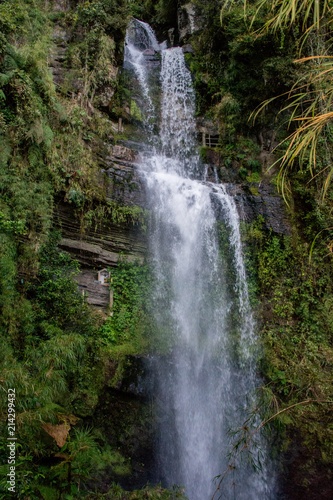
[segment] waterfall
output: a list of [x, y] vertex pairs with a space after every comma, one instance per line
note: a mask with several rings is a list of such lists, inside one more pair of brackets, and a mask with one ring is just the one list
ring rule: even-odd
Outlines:
[[[160, 146], [142, 156], [140, 170], [145, 186], [152, 218], [149, 230], [150, 252], [157, 283], [154, 293], [155, 317], [166, 353], [156, 358], [154, 368], [157, 384], [156, 400], [158, 427], [156, 458], [157, 462], [157, 480], [168, 486], [175, 484], [184, 485], [186, 494], [190, 500], [210, 500], [215, 488], [213, 478], [229, 466], [227, 456], [232, 440], [228, 433], [229, 429], [243, 424], [247, 417], [247, 393], [254, 402], [254, 391], [259, 382], [256, 375], [254, 354], [256, 345], [255, 327], [249, 301], [237, 210], [234, 200], [223, 185], [206, 182], [195, 148], [195, 98], [190, 73], [185, 64], [182, 48], [162, 49], [161, 91]], [[261, 439], [260, 444], [263, 465], [261, 473], [255, 473], [246, 462], [231, 472], [223, 483], [223, 499], [270, 500], [275, 498], [273, 474], [270, 469], [265, 441]], [[144, 52], [147, 48], [155, 51], [161, 50], [149, 26], [137, 21], [131, 25], [132, 34], [127, 36], [126, 53], [142, 89], [146, 102], [151, 102]], [[145, 36], [136, 34], [135, 29], [146, 32]]]
[[[179, 158], [185, 161], [193, 155], [195, 126], [194, 113], [195, 109], [194, 100], [194, 92], [190, 73], [184, 63], [184, 56], [181, 48], [174, 48], [162, 51], [162, 69], [161, 73], [162, 89], [162, 102], [161, 125], [160, 136], [161, 136], [163, 152], [174, 158]], [[191, 164], [189, 163], [188, 168], [182, 172], [183, 176], [188, 176], [191, 172]]]
[[148, 73], [146, 67], [145, 60], [145, 56], [147, 53], [159, 51], [161, 47], [158, 43], [153, 30], [148, 24], [133, 18], [127, 30], [125, 40], [125, 67], [129, 68], [134, 70], [138, 79], [142, 92], [143, 97], [145, 101], [145, 106], [146, 118], [145, 123], [148, 133], [151, 135], [153, 131], [153, 125], [152, 123], [155, 116], [155, 110], [149, 91]]

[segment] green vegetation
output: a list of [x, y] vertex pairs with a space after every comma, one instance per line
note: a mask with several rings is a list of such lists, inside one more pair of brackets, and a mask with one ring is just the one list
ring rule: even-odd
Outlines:
[[130, 492], [124, 492], [120, 487], [115, 485], [106, 495], [97, 495], [86, 497], [89, 499], [96, 499], [103, 500], [101, 499], [111, 500], [111, 498], [117, 500], [145, 500], [148, 498], [152, 500], [187, 500], [183, 493], [181, 488], [177, 487], [172, 488], [172, 490], [166, 490], [158, 486], [148, 486], [142, 490], [138, 490]]
[[99, 224], [111, 221], [116, 224], [127, 226], [140, 226], [143, 231], [146, 231], [147, 217], [147, 211], [141, 207], [133, 205], [132, 206], [122, 205], [108, 200], [98, 204], [94, 208], [84, 211], [84, 220], [83, 225], [85, 229], [91, 227], [98, 227]]
[[[151, 295], [155, 285], [148, 264], [122, 262], [111, 271], [114, 294], [113, 317], [93, 312], [82, 299], [74, 279], [80, 266], [57, 247], [61, 235], [55, 231], [54, 201], [60, 198], [73, 207], [83, 232], [109, 221], [125, 228], [137, 226], [145, 231], [147, 215], [144, 209], [105, 199], [111, 183], [103, 171], [110, 146], [133, 132], [133, 124], [142, 118], [124, 74], [120, 75], [125, 29], [131, 14], [153, 24], [162, 40], [176, 24], [178, 3], [173, 0], [76, 0], [62, 11], [57, 1], [27, 0], [3, 0], [0, 4], [0, 337], [3, 355], [0, 364], [1, 433], [0, 468], [4, 478], [7, 468], [6, 428], [7, 388], [16, 388], [17, 498], [46, 499], [96, 498], [143, 499], [183, 498], [180, 490], [169, 492], [157, 487], [126, 493], [115, 483], [131, 471], [130, 452], [122, 443], [137, 430], [131, 419], [123, 419], [124, 408], [116, 412], [112, 429], [123, 437], [111, 442], [103, 426], [91, 427], [103, 394], [109, 389], [115, 391], [131, 368], [131, 357], [156, 350]], [[217, 125], [220, 139], [214, 151], [219, 159], [219, 173], [237, 171], [237, 181], [250, 184], [249, 191], [257, 197], [259, 182], [275, 182], [288, 202], [293, 236], [283, 237], [266, 231], [260, 218], [244, 232], [251, 299], [256, 306], [263, 347], [261, 370], [265, 378], [264, 405], [269, 414], [307, 399], [320, 400], [332, 398], [332, 330], [333, 326], [332, 275], [332, 109], [331, 2], [307, 0], [220, 2], [194, 0], [200, 27], [181, 42], [193, 44], [194, 52], [185, 55], [192, 73], [197, 97], [197, 115]], [[324, 483], [332, 479], [332, 422], [327, 405], [310, 404], [282, 414], [273, 421], [277, 432], [276, 451], [287, 455], [295, 442], [302, 455], [301, 472], [295, 481], [302, 494], [320, 490], [316, 477]], [[121, 136], [118, 131], [117, 121], [127, 106], [133, 121]], [[167, 349], [171, 328], [165, 320], [165, 345], [158, 348]], [[202, 147], [202, 160], [209, 162], [211, 149]], [[6, 481], [2, 479], [0, 498], [7, 498]], [[121, 180], [125, 189], [133, 189], [132, 178]], [[99, 484], [107, 484], [108, 493], [98, 492]], [[267, 164], [263, 164], [262, 153], [267, 153]], [[49, 68], [54, 65], [54, 79]], [[145, 414], [146, 408], [135, 414]]]
[[107, 343], [116, 344], [120, 346], [122, 351], [126, 344], [133, 351], [133, 354], [141, 352], [144, 347], [139, 344], [146, 341], [154, 330], [152, 323], [152, 315], [151, 311], [152, 299], [153, 280], [150, 268], [147, 264], [131, 263], [124, 261], [120, 261], [116, 269], [111, 271], [112, 282], [110, 286], [114, 293], [113, 314], [104, 324], [101, 331], [101, 337], [105, 339]]
[[[112, 110], [117, 102], [117, 63], [122, 57], [124, 33], [130, 10], [129, 4], [124, 1], [76, 2], [70, 11], [58, 11], [39, 0], [5, 0], [0, 6], [0, 269], [0, 333], [2, 350], [0, 383], [1, 391], [0, 498], [8, 498], [7, 469], [7, 390], [15, 387], [16, 485], [15, 498], [48, 499], [96, 497], [99, 482], [109, 481], [109, 498], [141, 498], [148, 493], [151, 498], [169, 498], [169, 493], [159, 488], [148, 488], [149, 492], [127, 494], [112, 482], [131, 473], [130, 461], [115, 447], [111, 447], [99, 429], [88, 427], [87, 422], [93, 416], [102, 391], [108, 383], [107, 370], [115, 343], [103, 333], [108, 329], [103, 316], [92, 311], [79, 293], [75, 277], [79, 271], [78, 263], [57, 248], [61, 235], [54, 230], [54, 200], [56, 195], [74, 206], [83, 228], [110, 220], [119, 225], [145, 225], [145, 211], [138, 207], [127, 207], [106, 199], [107, 180], [101, 176], [101, 156], [107, 154], [105, 143], [118, 139], [111, 118]], [[62, 76], [55, 87], [48, 65], [58, 47], [61, 30], [70, 35]], [[120, 344], [125, 338], [129, 344], [141, 319], [132, 317], [126, 332], [121, 332], [122, 320], [120, 312], [115, 325]], [[133, 273], [146, 280], [147, 268], [137, 265]], [[120, 366], [127, 355], [113, 354]], [[121, 309], [116, 297], [114, 319]], [[133, 340], [132, 353], [138, 354], [140, 350]], [[175, 492], [173, 497], [180, 498], [182, 494]], [[139, 314], [140, 304], [134, 309]]]
[[[256, 301], [257, 319], [261, 332], [262, 350], [261, 370], [265, 378], [265, 384], [258, 393], [262, 418], [267, 419], [281, 410], [310, 399], [313, 403], [296, 406], [289, 411], [279, 414], [271, 424], [276, 432], [276, 453], [287, 457], [296, 440], [302, 448], [302, 473], [297, 486], [302, 491], [307, 491], [307, 483], [304, 478], [309, 477], [318, 486], [316, 478], [325, 470], [328, 479], [331, 475], [333, 432], [331, 415], [332, 405], [319, 402], [332, 400], [332, 362], [333, 358], [332, 335], [333, 310], [332, 305], [332, 264], [323, 241], [319, 242], [309, 263], [309, 246], [295, 226], [291, 237], [276, 235], [263, 229], [263, 218], [259, 220], [246, 229], [247, 263], [249, 282], [249, 289], [252, 299]], [[292, 472], [286, 468], [284, 472], [289, 482]], [[308, 211], [308, 220], [314, 219], [315, 215]], [[308, 228], [308, 234], [312, 234], [313, 228]], [[316, 455], [316, 466], [312, 461]]]
[[[7, 404], [7, 389], [15, 388], [16, 435], [19, 445], [17, 451], [19, 455], [17, 468], [18, 488], [18, 498], [24, 498], [28, 495], [35, 499], [38, 491], [43, 495], [41, 489], [62, 483], [55, 498], [59, 498], [60, 493], [77, 488], [83, 473], [88, 479], [92, 471], [113, 467], [116, 462], [111, 460], [115, 452], [84, 429], [78, 422], [87, 415], [91, 415], [98, 399], [98, 395], [103, 385], [103, 352], [97, 341], [98, 322], [78, 293], [76, 284], [71, 277], [78, 272], [77, 265], [67, 255], [57, 250], [57, 235], [52, 235], [49, 242], [39, 249], [39, 268], [35, 277], [26, 281], [26, 277], [21, 280], [21, 289], [10, 297], [15, 305], [15, 310], [11, 312], [4, 305], [1, 327], [1, 340], [4, 350], [4, 356], [1, 363], [2, 380], [1, 407], [5, 413]], [[45, 430], [45, 423], [55, 430], [65, 427], [65, 443], [56, 445]], [[7, 469], [6, 419], [2, 419], [1, 426], [2, 445], [1, 450], [2, 468]], [[54, 456], [51, 468], [43, 463], [43, 458]], [[76, 425], [74, 433], [69, 435], [71, 425]], [[99, 466], [94, 453], [99, 455]]]

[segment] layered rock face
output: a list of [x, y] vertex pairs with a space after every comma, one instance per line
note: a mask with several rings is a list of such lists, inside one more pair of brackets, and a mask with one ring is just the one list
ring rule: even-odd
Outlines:
[[146, 249], [146, 243], [144, 234], [139, 227], [123, 225], [107, 221], [83, 230], [81, 220], [73, 205], [59, 200], [56, 206], [56, 219], [63, 236], [58, 246], [68, 252], [74, 259], [78, 260], [81, 266], [81, 271], [77, 278], [80, 290], [90, 304], [104, 310], [108, 309], [110, 305], [110, 298], [109, 287], [98, 282], [98, 271], [115, 266], [121, 256], [129, 261], [142, 260]]
[[265, 228], [279, 234], [290, 235], [291, 231], [290, 225], [282, 198], [276, 193], [273, 186], [266, 182], [246, 184], [241, 185], [231, 184], [228, 185], [228, 192], [234, 196], [239, 212], [240, 219], [246, 222], [254, 222], [260, 215], [263, 219]]
[[116, 145], [110, 148], [109, 154], [105, 158], [105, 172], [109, 180], [108, 191], [108, 198], [112, 199], [127, 205], [136, 205], [145, 208], [147, 204], [145, 199], [143, 183], [138, 171], [139, 152], [141, 145], [132, 141], [124, 141], [123, 145]]

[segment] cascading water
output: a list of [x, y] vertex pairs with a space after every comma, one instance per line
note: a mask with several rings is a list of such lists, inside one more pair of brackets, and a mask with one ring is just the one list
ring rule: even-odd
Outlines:
[[148, 74], [145, 63], [145, 57], [147, 53], [161, 50], [164, 47], [158, 43], [153, 30], [148, 24], [134, 18], [127, 30], [125, 41], [125, 56], [124, 60], [125, 64], [128, 68], [134, 69], [140, 85], [144, 101], [145, 101], [145, 125], [150, 139], [153, 132], [153, 121], [155, 114], [154, 106], [150, 95], [149, 88]]
[[[194, 104], [194, 92], [190, 74], [184, 63], [184, 56], [181, 47], [162, 51], [162, 68], [161, 72], [162, 90], [162, 100], [161, 129], [160, 134], [162, 142], [163, 153], [175, 159], [181, 159], [183, 163], [190, 158], [193, 164], [195, 123], [194, 116], [195, 107]], [[189, 164], [187, 169], [182, 169], [183, 176], [188, 176], [193, 169], [193, 165]]]
[[[228, 466], [226, 455], [230, 448], [229, 428], [242, 424], [246, 417], [246, 393], [253, 393], [257, 383], [254, 355], [255, 343], [254, 324], [249, 303], [246, 277], [242, 254], [238, 215], [234, 200], [228, 195], [224, 186], [205, 182], [199, 176], [200, 165], [195, 149], [194, 95], [190, 73], [186, 67], [181, 47], [162, 50], [160, 149], [142, 156], [141, 170], [152, 215], [150, 230], [150, 247], [157, 284], [154, 294], [156, 321], [161, 331], [168, 335], [169, 353], [159, 357], [155, 364], [158, 389], [156, 394], [159, 428], [157, 443], [158, 479], [167, 485], [183, 484], [189, 500], [209, 500], [214, 490], [213, 478]], [[260, 443], [264, 464], [261, 473], [255, 473], [246, 463], [233, 471], [224, 483], [223, 498], [243, 500], [273, 499], [273, 481], [268, 469], [265, 442]], [[143, 53], [145, 49], [161, 50], [149, 26], [136, 20], [131, 26], [131, 36], [127, 36], [126, 60], [135, 72], [150, 112], [154, 114]], [[142, 46], [142, 38], [147, 41]]]

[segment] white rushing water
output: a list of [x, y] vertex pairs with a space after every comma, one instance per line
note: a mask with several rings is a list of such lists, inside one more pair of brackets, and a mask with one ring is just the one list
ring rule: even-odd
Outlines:
[[[186, 67], [181, 47], [162, 50], [161, 89], [160, 147], [142, 156], [141, 171], [152, 216], [149, 232], [150, 246], [157, 285], [154, 293], [156, 321], [169, 344], [169, 353], [159, 357], [155, 364], [158, 387], [156, 397], [159, 428], [157, 440], [157, 481], [161, 479], [164, 485], [182, 484], [189, 500], [209, 500], [215, 490], [213, 479], [228, 466], [227, 454], [232, 441], [228, 434], [229, 429], [241, 425], [246, 420], [247, 394], [252, 394], [258, 382], [256, 375], [254, 354], [256, 343], [253, 317], [250, 308], [239, 226], [239, 219], [235, 202], [222, 185], [208, 183], [199, 177], [200, 165], [195, 149], [195, 99], [190, 73]], [[263, 470], [256, 474], [247, 463], [239, 464], [223, 481], [222, 499], [270, 500], [275, 498], [273, 491], [274, 483], [269, 468], [265, 443], [263, 438], [260, 442]], [[147, 48], [158, 52], [161, 48], [148, 25], [135, 20], [127, 37], [126, 54], [142, 90], [150, 116], [155, 112], [152, 105], [144, 53]]]
[[134, 69], [140, 85], [145, 102], [146, 122], [146, 127], [149, 134], [152, 134], [153, 127], [152, 122], [155, 116], [155, 111], [149, 90], [148, 73], [145, 66], [145, 55], [147, 51], [154, 52], [160, 50], [160, 46], [157, 41], [155, 34], [151, 27], [147, 24], [134, 18], [127, 30], [125, 41], [125, 61], [128, 67]]
[[[180, 47], [162, 51], [162, 67], [161, 71], [162, 97], [161, 129], [160, 134], [162, 141], [163, 152], [175, 159], [181, 159], [183, 163], [192, 157], [194, 152], [194, 139], [195, 125], [194, 114], [195, 110], [194, 99], [194, 90], [192, 84], [190, 72], [186, 67], [184, 63], [184, 57], [182, 49]], [[191, 166], [181, 172], [184, 177], [191, 172]]]

